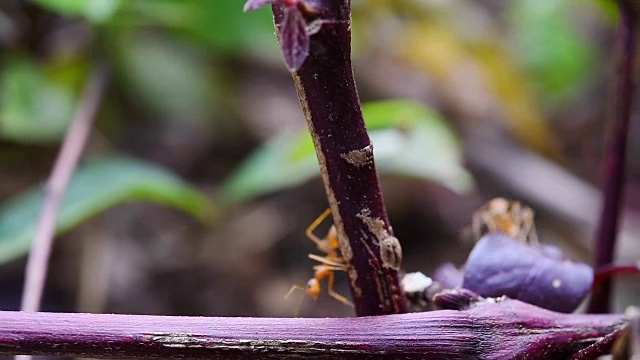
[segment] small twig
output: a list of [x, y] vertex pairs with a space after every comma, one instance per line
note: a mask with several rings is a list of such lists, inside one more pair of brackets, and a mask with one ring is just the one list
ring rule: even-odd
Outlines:
[[592, 289], [596, 289], [605, 281], [612, 280], [614, 276], [635, 274], [640, 274], [640, 262], [634, 264], [613, 264], [605, 265], [595, 269], [594, 279], [593, 280]]
[[57, 213], [66, 188], [77, 164], [92, 127], [93, 122], [107, 82], [107, 70], [101, 66], [92, 73], [86, 86], [78, 109], [68, 130], [52, 171], [51, 176], [45, 187], [45, 194], [42, 209], [29, 255], [26, 270], [26, 278], [22, 298], [21, 310], [26, 311], [38, 311], [40, 306], [46, 274], [56, 226]]
[[49, 313], [0, 312], [0, 354], [29, 354], [119, 358], [159, 358], [266, 359], [302, 358], [327, 359], [495, 359], [565, 359], [594, 342], [600, 341], [623, 327], [627, 323], [623, 314], [588, 315], [556, 313], [515, 300], [506, 299], [496, 303], [491, 301], [478, 303], [468, 311], [447, 310], [384, 316], [344, 318], [225, 318]]
[[[634, 89], [634, 64], [636, 48], [636, 29], [637, 13], [633, 4], [637, 1], [619, 0], [620, 22], [618, 31], [617, 70], [615, 75], [611, 106], [607, 123], [610, 127], [609, 139], [605, 151], [605, 160], [604, 200], [594, 248], [594, 266], [597, 268], [613, 262], [621, 208], [625, 174], [625, 165], [628, 130]], [[589, 312], [596, 313], [603, 313], [609, 311], [611, 284], [610, 280], [606, 280], [593, 292], [589, 305]]]

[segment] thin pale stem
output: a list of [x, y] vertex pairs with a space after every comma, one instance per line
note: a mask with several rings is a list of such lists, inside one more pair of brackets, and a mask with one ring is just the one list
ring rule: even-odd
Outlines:
[[56, 225], [57, 213], [65, 191], [75, 169], [91, 130], [93, 122], [107, 82], [106, 70], [101, 66], [92, 73], [81, 98], [80, 105], [68, 130], [61, 149], [58, 155], [49, 180], [46, 185], [42, 209], [29, 255], [26, 270], [26, 278], [23, 291], [21, 309], [25, 311], [38, 311], [40, 306]]

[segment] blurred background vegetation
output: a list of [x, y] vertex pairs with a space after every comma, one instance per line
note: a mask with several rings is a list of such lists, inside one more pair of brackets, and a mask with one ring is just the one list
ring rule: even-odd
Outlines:
[[[71, 184], [59, 217], [59, 232], [51, 264], [43, 308], [47, 310], [148, 314], [292, 316], [298, 301], [282, 299], [292, 284], [304, 284], [312, 272], [307, 253], [316, 251], [303, 230], [328, 206], [291, 78], [283, 65], [268, 9], [242, 14], [243, 0], [1, 0], [0, 15], [0, 309], [18, 309], [26, 257], [41, 202], [41, 184], [46, 178], [90, 72], [96, 62], [109, 65], [111, 80], [83, 160]], [[498, 0], [353, 0], [354, 70], [374, 146], [389, 216], [405, 253], [404, 269], [429, 273], [444, 260], [462, 264], [473, 243], [469, 230], [471, 214], [487, 200], [498, 195], [519, 199], [535, 208], [540, 241], [560, 245], [574, 258], [590, 261], [589, 245], [599, 210], [600, 161], [616, 19], [614, 1]], [[631, 127], [629, 176], [621, 260], [636, 261], [640, 255], [633, 241], [639, 234], [635, 209], [640, 207], [638, 126]], [[303, 316], [349, 316], [352, 310], [324, 295], [316, 305], [305, 304]], [[618, 310], [639, 299], [638, 288], [622, 282], [617, 298]], [[345, 295], [348, 290], [343, 276], [336, 287]]]

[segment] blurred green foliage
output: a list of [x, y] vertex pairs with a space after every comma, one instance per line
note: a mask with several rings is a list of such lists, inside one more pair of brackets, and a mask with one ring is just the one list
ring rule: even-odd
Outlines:
[[[153, 202], [185, 211], [202, 220], [212, 215], [213, 208], [205, 196], [166, 170], [142, 161], [121, 157], [110, 157], [92, 161], [79, 168], [74, 175], [65, 194], [58, 214], [56, 232], [60, 233], [70, 229], [87, 219], [111, 207], [128, 201], [141, 200]], [[29, 251], [42, 205], [44, 192], [42, 185], [5, 202], [0, 208], [0, 265], [23, 256]]]
[[593, 72], [596, 65], [596, 50], [584, 32], [577, 28], [577, 24], [572, 22], [572, 17], [578, 9], [577, 5], [569, 1], [544, 1], [514, 0], [510, 2], [508, 17], [510, 32], [514, 48], [514, 53], [524, 68], [530, 75], [531, 85], [535, 87], [541, 99], [551, 105], [560, 105], [575, 96], [576, 92], [584, 88], [584, 83], [591, 80], [589, 74]]
[[46, 8], [67, 16], [81, 16], [93, 23], [98, 24], [103, 23], [111, 19], [121, 4], [122, 0], [47, 0], [34, 0], [34, 2]]
[[87, 74], [90, 58], [103, 55], [103, 60], [111, 63], [115, 78], [122, 82], [127, 95], [144, 109], [149, 110], [161, 119], [197, 120], [201, 121], [210, 119], [227, 86], [216, 63], [228, 57], [255, 56], [273, 60], [278, 56], [269, 9], [246, 14], [242, 13], [242, 2], [235, 0], [202, 1], [154, 0], [124, 1], [118, 0], [36, 0], [36, 4], [70, 18], [85, 18], [93, 27], [97, 40], [88, 47], [80, 47], [42, 61], [24, 56], [22, 49], [6, 52], [0, 72], [0, 138], [24, 143], [49, 142], [60, 139], [69, 123], [79, 97], [79, 88]]
[[35, 2], [48, 9], [67, 16], [83, 17], [93, 24], [127, 28], [151, 26], [162, 27], [178, 35], [184, 35], [200, 41], [218, 51], [227, 52], [258, 52], [267, 48], [273, 48], [273, 26], [270, 13], [268, 9], [246, 14], [242, 12], [243, 1], [234, 0], [217, 0], [213, 1], [197, 0], [139, 0], [133, 1], [109, 0], [37, 0]]
[[76, 73], [83, 70], [83, 63], [75, 68], [60, 66], [54, 63], [42, 66], [23, 56], [17, 56], [7, 59], [4, 63], [0, 80], [0, 137], [19, 142], [29, 143], [48, 142], [58, 140], [64, 133], [72, 118], [78, 99], [78, 95], [74, 88], [75, 77], [70, 73]]
[[[455, 191], [462, 192], [469, 190], [472, 184], [471, 177], [461, 165], [461, 148], [452, 130], [439, 115], [419, 103], [397, 100], [367, 103], [363, 107], [363, 114], [374, 148], [376, 167], [381, 173], [405, 176], [436, 182]], [[244, 161], [223, 187], [223, 198], [230, 204], [248, 200], [257, 196], [296, 185], [320, 175], [315, 153], [311, 138], [307, 130], [296, 134], [283, 134], [264, 144]]]
[[[76, 109], [81, 89], [94, 57], [110, 64], [118, 97], [103, 104], [108, 115], [106, 129], [120, 129], [140, 112], [157, 121], [172, 122], [193, 121], [209, 125], [227, 119], [222, 109], [238, 103], [237, 82], [241, 72], [253, 69], [285, 72], [275, 37], [269, 9], [243, 14], [241, 0], [33, 0], [34, 4], [82, 25], [87, 40], [68, 45], [66, 40], [57, 42], [41, 54], [24, 45], [7, 48], [0, 57], [0, 140], [29, 146], [60, 141]], [[359, 54], [367, 55], [377, 46], [382, 46], [386, 61], [413, 67], [430, 79], [448, 114], [464, 113], [470, 96], [467, 89], [479, 89], [480, 103], [497, 104], [488, 117], [501, 119], [526, 146], [552, 154], [556, 135], [549, 123], [549, 112], [571, 103], [580, 92], [588, 88], [597, 63], [598, 45], [589, 40], [572, 15], [595, 4], [610, 10], [609, 1], [565, 2], [554, 0], [516, 0], [504, 3], [504, 19], [486, 12], [475, 2], [433, 2], [414, 0], [354, 0], [359, 30], [355, 35]], [[474, 184], [460, 161], [461, 145], [446, 119], [416, 102], [386, 101], [366, 104], [363, 111], [374, 144], [379, 172], [436, 182], [458, 192], [468, 191]], [[144, 162], [119, 159], [86, 166], [77, 173], [60, 216], [59, 231], [66, 230], [107, 207], [133, 198], [161, 202], [201, 216], [206, 206], [202, 197], [167, 173]], [[229, 205], [291, 187], [319, 175], [309, 134], [284, 132], [258, 147], [224, 182], [221, 194]], [[0, 263], [26, 252], [38, 213], [39, 193], [34, 190], [3, 205], [0, 220]], [[0, 6], [0, 20], [10, 19], [2, 14]], [[96, 184], [106, 187], [96, 192]]]
[[167, 40], [162, 41], [150, 36], [133, 36], [119, 42], [118, 52], [119, 58], [119, 69], [122, 80], [126, 85], [127, 93], [133, 98], [137, 99], [139, 106], [161, 119], [180, 119], [205, 121], [212, 112], [214, 103], [218, 94], [218, 85], [206, 57], [194, 52], [175, 41]]
[[[510, 1], [499, 5], [502, 15], [487, 11], [486, 7], [475, 2], [445, 2], [437, 4], [428, 2], [390, 0], [378, 2], [374, 5], [363, 3], [362, 8], [371, 24], [369, 32], [381, 27], [387, 31], [376, 32], [378, 38], [371, 40], [394, 56], [406, 62], [428, 76], [456, 110], [480, 118], [489, 117], [500, 122], [513, 137], [529, 148], [553, 158], [559, 158], [560, 146], [556, 131], [551, 124], [555, 112], [577, 104], [579, 97], [601, 81], [602, 70], [597, 68], [597, 56], [600, 44], [589, 40], [588, 31], [598, 31], [589, 27], [600, 26], [603, 16], [592, 0], [579, 2], [548, 0], [535, 1], [521, 0]], [[592, 17], [587, 24], [580, 23], [577, 13]], [[403, 21], [399, 31], [398, 21]]]

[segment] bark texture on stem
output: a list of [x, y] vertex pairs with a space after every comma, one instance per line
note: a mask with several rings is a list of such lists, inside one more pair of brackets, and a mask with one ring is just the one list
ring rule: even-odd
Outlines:
[[[604, 202], [598, 227], [594, 249], [594, 264], [595, 268], [613, 263], [615, 246], [618, 230], [625, 176], [627, 138], [634, 88], [634, 64], [636, 49], [636, 28], [638, 16], [638, 1], [619, 0], [620, 18], [616, 54], [617, 68], [614, 76], [608, 122], [609, 132], [604, 157]], [[611, 283], [608, 279], [602, 282], [598, 288], [594, 289], [589, 306], [589, 312], [600, 313], [609, 311]]]
[[[351, 61], [351, 13], [349, 0], [300, 0], [298, 4], [303, 13], [310, 34], [308, 55], [298, 70], [292, 73], [298, 94], [316, 150], [325, 187], [340, 241], [342, 254], [349, 267], [348, 273], [353, 301], [358, 316], [393, 314], [405, 312], [404, 298], [399, 287], [398, 275], [401, 259], [401, 249], [389, 223], [383, 201], [374, 162], [372, 145], [367, 133], [353, 76]], [[291, 7], [284, 2], [275, 2], [273, 9], [277, 32], [283, 45], [282, 25]]]
[[23, 312], [0, 312], [0, 354], [32, 354], [119, 358], [283, 359], [287, 358], [342, 359], [526, 359], [565, 359], [592, 343], [620, 330], [626, 322], [622, 314], [592, 315], [566, 314], [556, 313], [514, 300], [507, 300], [498, 303], [484, 302], [467, 311], [450, 310], [383, 316], [351, 318], [217, 318], [92, 314], [31, 313]]

